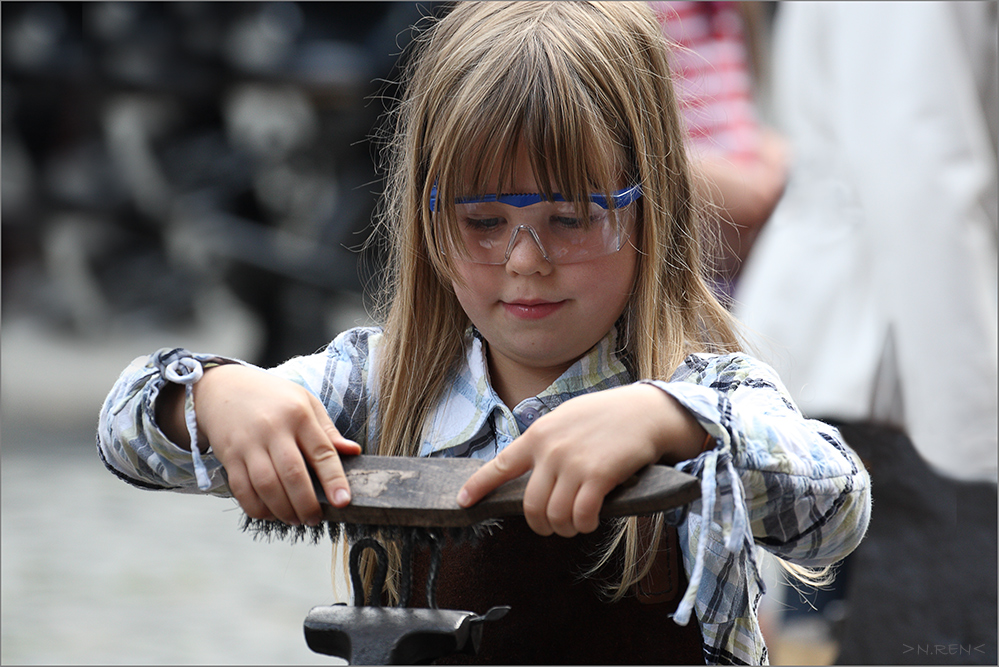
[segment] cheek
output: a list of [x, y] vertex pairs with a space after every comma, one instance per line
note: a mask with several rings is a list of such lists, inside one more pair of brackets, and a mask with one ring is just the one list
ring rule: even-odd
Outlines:
[[587, 275], [588, 290], [599, 298], [606, 308], [616, 311], [622, 311], [630, 298], [633, 290], [637, 274], [637, 254], [633, 247], [628, 246], [615, 255], [609, 256], [605, 262], [601, 262]]
[[461, 281], [452, 282], [452, 287], [459, 302], [466, 314], [470, 315], [488, 301], [490, 297], [490, 286], [496, 282], [488, 274], [489, 270], [495, 268], [481, 265], [459, 263], [457, 271]]

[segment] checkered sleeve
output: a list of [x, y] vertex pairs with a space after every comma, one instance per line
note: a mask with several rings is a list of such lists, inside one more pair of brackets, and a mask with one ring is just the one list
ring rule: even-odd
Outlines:
[[695, 610], [703, 628], [726, 634], [716, 642], [724, 650], [752, 661], [758, 659], [760, 647], [752, 648], [758, 635], [754, 610], [764, 589], [754, 553], [758, 545], [789, 561], [808, 566], [823, 566], [844, 558], [857, 546], [865, 533], [870, 511], [870, 481], [856, 454], [847, 447], [833, 427], [801, 416], [773, 369], [743, 354], [719, 356], [691, 355], [671, 382], [653, 382], [684, 405], [715, 440], [715, 447], [676, 467], [700, 478], [703, 496], [692, 505], [680, 535], [685, 541], [684, 556], [691, 581], [675, 616], [683, 624]]
[[339, 432], [345, 437], [365, 446], [369, 439], [369, 433], [374, 427], [369, 421], [369, 416], [374, 413], [376, 403], [373, 398], [376, 393], [370, 384], [374, 376], [370, 371], [372, 352], [376, 350], [381, 337], [380, 329], [366, 327], [357, 327], [338, 335], [323, 352], [313, 355], [296, 357], [273, 369], [274, 373], [305, 387], [320, 400]]

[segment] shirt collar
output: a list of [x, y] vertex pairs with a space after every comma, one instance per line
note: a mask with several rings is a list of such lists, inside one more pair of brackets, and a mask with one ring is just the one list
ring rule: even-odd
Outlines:
[[[504, 405], [489, 382], [485, 341], [470, 327], [465, 334], [465, 359], [428, 420], [421, 443], [420, 456], [427, 456], [464, 444], [481, 432], [487, 421], [498, 408], [513, 422], [511, 409]], [[571, 366], [547, 388], [536, 397], [549, 411], [574, 396], [630, 383], [632, 379], [619, 354], [616, 327], [612, 330], [588, 352]]]

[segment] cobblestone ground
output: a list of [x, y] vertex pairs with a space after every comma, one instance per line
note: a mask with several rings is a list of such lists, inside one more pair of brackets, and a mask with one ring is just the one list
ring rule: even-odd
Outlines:
[[6, 431], [2, 461], [2, 649], [3, 664], [331, 664], [331, 658], [310, 652], [305, 643], [301, 624], [312, 606], [336, 601], [330, 574], [330, 545], [261, 543], [238, 530], [239, 513], [228, 500], [141, 491], [119, 481], [104, 470], [84, 432], [72, 452], [63, 451], [57, 456], [29, 451], [30, 437], [15, 447], [8, 444]]
[[311, 606], [331, 604], [337, 600], [330, 574], [331, 545], [256, 542], [237, 528], [241, 514], [231, 500], [138, 490], [120, 481], [104, 469], [97, 456], [94, 441], [98, 407], [118, 372], [135, 356], [169, 344], [241, 356], [253, 345], [251, 332], [234, 325], [240, 313], [220, 307], [214, 310], [219, 328], [169, 334], [116, 334], [89, 343], [59, 339], [27, 323], [5, 317], [3, 343], [3, 425], [0, 452], [2, 505], [0, 631], [2, 664], [333, 664], [337, 660], [308, 650], [301, 626]]

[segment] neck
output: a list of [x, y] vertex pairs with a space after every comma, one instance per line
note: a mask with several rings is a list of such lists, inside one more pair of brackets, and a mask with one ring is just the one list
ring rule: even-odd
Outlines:
[[550, 367], [540, 368], [522, 365], [507, 359], [488, 354], [488, 365], [490, 376], [490, 383], [502, 401], [511, 409], [524, 400], [538, 395], [548, 387], [571, 366], [571, 362], [566, 364]]

